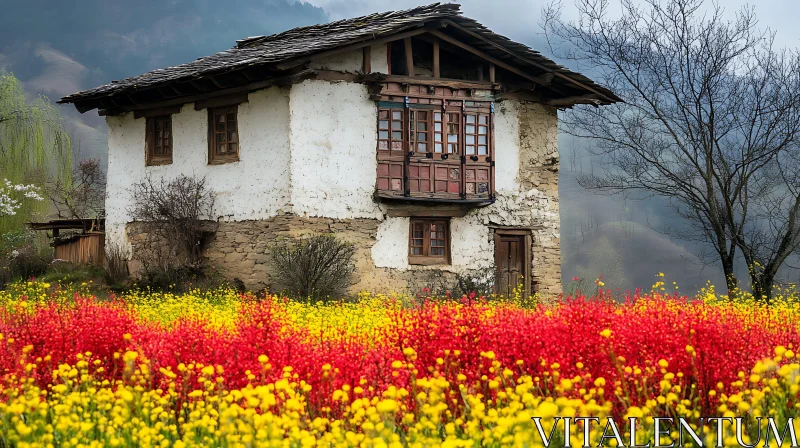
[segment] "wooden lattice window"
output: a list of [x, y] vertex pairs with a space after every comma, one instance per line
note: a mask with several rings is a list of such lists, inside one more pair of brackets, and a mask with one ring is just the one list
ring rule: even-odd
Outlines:
[[433, 264], [447, 264], [449, 261], [449, 253], [450, 239], [449, 235], [448, 222], [444, 220], [424, 219], [415, 219], [410, 220], [409, 247], [409, 263], [426, 265]]
[[404, 128], [404, 114], [403, 109], [395, 108], [380, 108], [379, 113], [378, 126], [379, 130], [378, 141], [378, 149], [381, 154], [402, 156], [404, 151], [403, 144], [405, 131]]
[[431, 120], [433, 113], [429, 110], [410, 110], [410, 122], [411, 146], [410, 150], [413, 152], [426, 153], [430, 151]]
[[480, 113], [467, 113], [466, 115], [464, 135], [465, 139], [465, 154], [468, 156], [474, 155], [483, 156], [489, 155], [489, 115]]
[[461, 125], [461, 114], [456, 112], [446, 112], [447, 124], [447, 152], [451, 154], [457, 154], [460, 152], [460, 148], [459, 144], [461, 132], [460, 133]]
[[146, 159], [147, 165], [163, 165], [172, 163], [172, 153], [173, 141], [171, 119], [171, 115], [164, 115], [160, 116], [146, 117]]
[[209, 117], [209, 164], [225, 163], [239, 160], [239, 151], [238, 122], [237, 113], [238, 107], [234, 105], [225, 107], [213, 108], [208, 109]]
[[431, 199], [459, 199], [477, 201], [490, 199], [494, 195], [493, 107], [486, 101], [446, 100], [435, 104], [436, 99], [404, 97], [401, 103], [394, 96], [391, 101], [379, 101], [377, 111], [378, 144], [377, 159], [377, 188], [379, 196], [389, 198], [409, 197]]

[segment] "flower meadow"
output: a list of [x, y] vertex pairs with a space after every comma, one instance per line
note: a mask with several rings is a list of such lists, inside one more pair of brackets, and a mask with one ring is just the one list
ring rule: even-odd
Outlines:
[[[643, 444], [656, 416], [685, 417], [710, 442], [717, 429], [699, 425], [700, 416], [743, 417], [742, 443], [762, 442], [767, 423], [758, 417], [774, 417], [780, 423], [796, 417], [800, 408], [800, 363], [795, 352], [800, 344], [800, 304], [795, 293], [773, 306], [718, 297], [711, 289], [692, 299], [655, 289], [618, 303], [605, 296], [568, 298], [549, 304], [522, 307], [513, 301], [445, 300], [362, 294], [355, 303], [304, 304], [277, 297], [261, 297], [224, 290], [180, 294], [133, 292], [109, 299], [97, 299], [81, 288], [70, 290], [39, 282], [11, 284], [0, 297], [0, 446], [30, 447], [129, 446], [317, 446], [414, 447], [437, 446], [544, 446], [531, 417], [541, 417], [544, 428], [555, 426], [553, 446], [564, 446], [563, 417], [598, 417], [587, 433], [594, 447], [602, 440], [606, 419], [638, 417]], [[724, 446], [739, 446], [733, 426], [723, 426]], [[569, 436], [572, 447], [585, 444], [581, 425]], [[666, 438], [676, 440], [680, 435], [675, 427]]]

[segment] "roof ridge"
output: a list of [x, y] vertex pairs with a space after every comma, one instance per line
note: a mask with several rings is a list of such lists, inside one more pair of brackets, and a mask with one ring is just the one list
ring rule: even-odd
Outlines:
[[305, 31], [329, 29], [333, 27], [364, 21], [366, 26], [368, 21], [382, 20], [387, 21], [396, 18], [410, 18], [422, 13], [437, 13], [442, 17], [454, 17], [461, 16], [460, 4], [456, 3], [445, 3], [437, 2], [428, 5], [424, 5], [404, 10], [395, 10], [380, 12], [352, 18], [348, 18], [321, 24], [316, 24], [298, 27], [270, 35], [253, 36], [238, 40], [237, 39], [235, 48], [243, 48], [257, 44], [265, 43], [283, 38], [288, 35], [300, 33]]

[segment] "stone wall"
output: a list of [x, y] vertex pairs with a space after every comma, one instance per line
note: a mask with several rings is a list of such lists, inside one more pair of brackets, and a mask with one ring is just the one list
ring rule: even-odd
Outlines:
[[[269, 254], [270, 245], [288, 237], [293, 239], [316, 234], [332, 234], [355, 245], [356, 250], [355, 257], [356, 272], [350, 289], [354, 293], [361, 291], [386, 292], [418, 291], [426, 287], [437, 286], [443, 289], [455, 283], [455, 274], [432, 269], [417, 273], [376, 267], [371, 255], [371, 249], [375, 243], [379, 221], [375, 219], [350, 219], [308, 218], [286, 214], [263, 220], [221, 222], [209, 225], [209, 229], [214, 228], [215, 232], [207, 243], [204, 251], [206, 260], [226, 278], [242, 280], [248, 289], [269, 289], [271, 285], [270, 279], [274, 272]], [[136, 273], [142, 268], [141, 259], [153, 253], [170, 254], [165, 245], [152, 240], [140, 223], [130, 223], [127, 227], [127, 235], [132, 251], [131, 272]]]
[[531, 225], [534, 230], [532, 245], [532, 279], [535, 290], [545, 295], [557, 295], [562, 292], [561, 275], [560, 225], [558, 185], [558, 174], [559, 166], [557, 109], [534, 103], [521, 103], [519, 116], [520, 136], [520, 190], [529, 194], [535, 193], [537, 200], [533, 213]]

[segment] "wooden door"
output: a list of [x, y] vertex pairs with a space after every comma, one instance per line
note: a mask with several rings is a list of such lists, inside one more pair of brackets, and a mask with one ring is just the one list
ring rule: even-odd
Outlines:
[[528, 257], [529, 245], [526, 243], [527, 239], [525, 235], [517, 234], [510, 234], [497, 232], [495, 236], [495, 265], [497, 270], [496, 289], [497, 293], [508, 297], [512, 295], [514, 288], [523, 284], [524, 295], [529, 293], [528, 280], [528, 271], [526, 263]]

